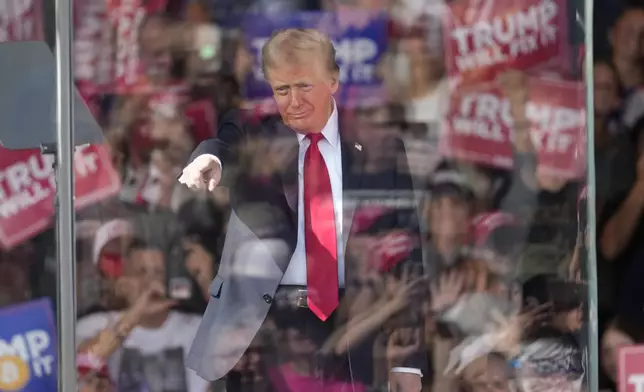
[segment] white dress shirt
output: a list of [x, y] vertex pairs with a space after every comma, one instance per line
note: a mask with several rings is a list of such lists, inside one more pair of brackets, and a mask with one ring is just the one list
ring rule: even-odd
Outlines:
[[[327, 168], [330, 178], [336, 230], [337, 252], [339, 287], [344, 287], [345, 278], [344, 255], [342, 236], [343, 203], [342, 188], [342, 158], [340, 137], [338, 127], [338, 115], [334, 104], [333, 112], [322, 131], [323, 139], [319, 141], [318, 146]], [[307, 269], [305, 243], [304, 201], [303, 194], [304, 180], [303, 176], [305, 155], [310, 145], [310, 139], [298, 132], [297, 137], [299, 142], [298, 165], [298, 229], [296, 246], [286, 271], [281, 281], [281, 285], [293, 285], [306, 286], [307, 280]]]
[[[341, 144], [338, 126], [338, 113], [334, 103], [333, 111], [322, 131], [324, 138], [320, 140], [318, 146], [328, 170], [330, 179], [334, 211], [336, 230], [338, 271], [339, 287], [343, 288], [345, 284], [344, 252], [343, 235], [343, 202], [342, 161]], [[304, 186], [303, 177], [305, 155], [310, 145], [310, 141], [305, 135], [298, 133], [297, 137], [299, 142], [298, 165], [298, 229], [296, 246], [286, 271], [280, 283], [282, 285], [293, 285], [306, 286], [307, 278], [307, 269], [305, 245], [305, 236], [303, 188]], [[421, 369], [402, 367], [394, 367], [390, 371], [417, 374], [422, 377]]]

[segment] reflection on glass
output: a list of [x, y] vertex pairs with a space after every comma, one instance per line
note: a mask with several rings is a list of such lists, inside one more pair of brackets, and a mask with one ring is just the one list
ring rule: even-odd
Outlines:
[[[204, 2], [123, 0], [74, 2], [74, 72], [77, 89], [103, 131], [105, 142], [86, 147], [76, 154], [77, 343], [79, 380], [82, 391], [204, 392], [209, 391], [418, 391], [453, 392], [594, 390], [588, 379], [592, 371], [600, 370], [601, 387], [615, 392], [623, 374], [637, 374], [637, 345], [642, 343], [639, 285], [640, 149], [640, 49], [634, 37], [644, 24], [641, 10], [624, 11], [611, 30], [613, 57], [594, 61], [594, 91], [585, 91], [575, 11], [563, 0], [346, 1]], [[55, 241], [51, 226], [53, 178], [47, 160], [34, 151], [0, 150], [0, 339], [9, 349], [0, 352], [0, 391], [38, 383], [40, 391], [55, 391], [55, 375], [43, 371], [50, 347], [41, 335], [30, 335], [17, 310], [39, 305], [55, 311], [54, 304], [36, 299], [55, 296]], [[45, 40], [42, 2], [0, 4], [0, 41]], [[599, 304], [588, 302], [589, 248], [588, 189], [595, 191]], [[589, 314], [599, 314], [600, 364], [589, 364]], [[596, 178], [587, 178], [586, 141], [593, 136]], [[593, 135], [586, 131], [586, 92], [595, 95]], [[35, 204], [33, 184], [37, 184], [41, 196]]]

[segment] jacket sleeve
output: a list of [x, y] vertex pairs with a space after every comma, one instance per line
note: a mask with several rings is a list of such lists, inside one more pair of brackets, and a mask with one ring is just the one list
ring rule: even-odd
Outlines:
[[[396, 190], [401, 198], [410, 200], [414, 206], [411, 210], [411, 216], [407, 215], [403, 220], [403, 214], [398, 214], [398, 219], [396, 225], [396, 229], [401, 229], [407, 232], [412, 238], [414, 245], [414, 249], [405, 261], [401, 264], [405, 267], [410, 269], [415, 272], [411, 279], [423, 277], [425, 273], [422, 260], [422, 240], [420, 230], [420, 222], [417, 209], [414, 202], [415, 197], [412, 177], [409, 168], [404, 142], [398, 138], [396, 147], [398, 151], [398, 159], [396, 175]], [[389, 370], [406, 372], [410, 369], [416, 369], [421, 371], [423, 375], [428, 375], [429, 368], [428, 359], [426, 352], [426, 345], [424, 341], [424, 318], [422, 314], [419, 314], [420, 304], [420, 298], [412, 298], [408, 307], [404, 310], [405, 318], [411, 322], [411, 326], [418, 329], [421, 340], [416, 351], [405, 358], [401, 363], [396, 364]]]
[[206, 140], [200, 143], [195, 149], [190, 156], [189, 163], [198, 157], [207, 154], [216, 156], [221, 162], [223, 175], [222, 180], [222, 185], [226, 185], [230, 173], [227, 173], [227, 166], [235, 164], [238, 160], [239, 148], [247, 135], [247, 128], [243, 121], [242, 116], [240, 111], [235, 110], [229, 112], [222, 117], [218, 130], [217, 137]]

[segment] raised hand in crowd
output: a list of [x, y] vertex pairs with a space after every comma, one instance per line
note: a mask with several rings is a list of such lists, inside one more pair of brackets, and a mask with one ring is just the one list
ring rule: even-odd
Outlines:
[[176, 304], [176, 301], [165, 298], [165, 289], [160, 282], [152, 282], [146, 287], [142, 287], [139, 281], [122, 276], [116, 284], [115, 290], [117, 295], [125, 299], [128, 306], [117, 324], [113, 327], [108, 327], [93, 338], [81, 343], [78, 350], [91, 352], [94, 357], [104, 361], [119, 347], [123, 341], [130, 333], [136, 327], [146, 318], [166, 311]]
[[528, 95], [527, 78], [524, 72], [517, 70], [509, 70], [499, 75], [497, 82], [503, 94], [509, 100], [510, 106], [510, 114], [512, 118], [515, 133], [513, 141], [516, 150], [520, 152], [529, 152], [533, 151], [533, 147], [529, 138], [530, 136], [528, 132], [523, 132], [528, 130], [529, 125], [526, 108], [528, 100]]
[[408, 327], [405, 327], [394, 330], [387, 339], [386, 353], [387, 359], [390, 364], [399, 365], [409, 356], [416, 352], [419, 349], [423, 339], [419, 328]]
[[[527, 116], [527, 106], [529, 95], [527, 83], [527, 76], [524, 72], [517, 70], [510, 70], [498, 76], [497, 82], [503, 93], [510, 102], [510, 113], [513, 123], [513, 147], [516, 153], [522, 154], [533, 153], [535, 149], [531, 139], [530, 126], [530, 122]], [[558, 192], [568, 183], [568, 179], [560, 176], [556, 173], [537, 168], [535, 173], [522, 173], [522, 179], [530, 185], [533, 176], [540, 189], [551, 192]]]
[[578, 236], [572, 256], [567, 269], [568, 280], [581, 283], [582, 282], [581, 267], [582, 261], [581, 252], [584, 245], [581, 236], [581, 232]]
[[414, 275], [412, 266], [405, 266], [401, 278], [399, 279], [389, 275], [380, 280], [374, 288], [374, 291], [384, 293], [377, 301], [369, 303], [359, 296], [353, 302], [359, 301], [361, 308], [354, 305], [350, 305], [350, 311], [354, 312], [351, 317], [351, 322], [338, 330], [326, 343], [324, 351], [328, 351], [332, 346], [336, 355], [343, 353], [349, 348], [345, 342], [350, 342], [352, 346], [358, 344], [384, 325], [388, 321], [412, 304], [413, 299], [423, 292], [424, 277]]
[[463, 273], [459, 271], [448, 271], [440, 275], [438, 282], [432, 282], [430, 285], [431, 299], [431, 311], [435, 313], [440, 313], [456, 303], [465, 289], [465, 277]]
[[132, 316], [132, 321], [138, 324], [143, 318], [161, 313], [169, 309], [175, 305], [177, 301], [167, 298], [166, 293], [166, 289], [160, 281], [154, 281], [150, 282], [144, 286], [139, 280], [131, 279], [124, 277], [117, 282], [116, 288], [117, 293], [125, 297], [129, 305], [128, 310], [126, 314]]
[[373, 250], [378, 242], [378, 238], [370, 235], [359, 235], [346, 247], [347, 257], [354, 261], [359, 268], [353, 280], [357, 286], [358, 292], [348, 307], [350, 315], [357, 315], [361, 314], [368, 315], [363, 311], [373, 303], [384, 298], [385, 286], [385, 276], [379, 269], [375, 268], [371, 258]]
[[387, 276], [385, 279], [385, 296], [384, 298], [386, 302], [394, 305], [394, 308], [402, 309], [410, 304], [410, 301], [413, 297], [423, 293], [424, 289], [423, 284], [425, 281], [426, 277], [417, 275], [412, 265], [406, 265], [403, 269], [402, 275], [399, 279], [392, 276]]
[[547, 303], [535, 306], [530, 306], [513, 316], [507, 317], [497, 312], [492, 313], [496, 324], [489, 327], [491, 332], [497, 334], [498, 338], [495, 347], [495, 351], [505, 354], [508, 358], [512, 358], [519, 354], [522, 340], [532, 329], [538, 326], [542, 326], [549, 318], [552, 304]]

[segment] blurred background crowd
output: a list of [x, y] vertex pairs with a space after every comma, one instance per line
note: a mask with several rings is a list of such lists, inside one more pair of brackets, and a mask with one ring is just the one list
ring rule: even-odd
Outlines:
[[[334, 390], [387, 390], [388, 369], [421, 347], [430, 366], [423, 379], [424, 390], [437, 392], [542, 391], [578, 391], [587, 389], [588, 364], [587, 244], [586, 182], [596, 191], [600, 388], [616, 392], [618, 348], [644, 342], [644, 298], [641, 285], [644, 225], [644, 110], [644, 8], [614, 0], [595, 1], [594, 109], [595, 180], [586, 179], [583, 6], [567, 1], [443, 0], [78, 0], [74, 2], [74, 72], [79, 91], [104, 132], [106, 145], [89, 147], [83, 154], [98, 157], [88, 187], [101, 190], [81, 203], [76, 222], [79, 369], [86, 390], [202, 392], [224, 390], [220, 383], [208, 384], [183, 367], [184, 359], [212, 291], [226, 230], [230, 201], [226, 187], [207, 194], [193, 193], [175, 181], [197, 143], [217, 135], [218, 125], [229, 111], [242, 109], [249, 123], [259, 130], [276, 115], [259, 70], [258, 50], [273, 29], [291, 26], [318, 27], [336, 42], [343, 86], [337, 97], [342, 132], [348, 132], [357, 145], [386, 144], [395, 138], [403, 139], [416, 192], [412, 195], [391, 194], [385, 189], [371, 189], [363, 196], [372, 202], [355, 217], [360, 238], [346, 254], [361, 265], [361, 273], [348, 279], [347, 289], [357, 293], [339, 311], [361, 315], [351, 327], [340, 325], [331, 339], [317, 342], [292, 326], [285, 330], [269, 322], [231, 374], [250, 391], [273, 391], [272, 370], [279, 363], [286, 391], [307, 390], [308, 365], [297, 359], [314, 350], [337, 354], [349, 349], [339, 342], [352, 340], [351, 386], [340, 381]], [[37, 152], [0, 150], [0, 308], [50, 296], [55, 311], [55, 237], [50, 221], [53, 210], [33, 200], [20, 204], [19, 198], [33, 196], [33, 189], [13, 181], [18, 165], [28, 165], [35, 182], [52, 175]], [[0, 0], [0, 40], [53, 40], [52, 2]], [[246, 148], [248, 156], [262, 156], [262, 167], [242, 161], [233, 169], [249, 177], [259, 193], [264, 182], [284, 166], [282, 150], [259, 140]], [[421, 243], [410, 243], [408, 236], [381, 231], [378, 224], [392, 215], [420, 216]], [[366, 157], [364, 171], [375, 177], [397, 166], [398, 155]], [[108, 366], [98, 371], [82, 361], [84, 349], [97, 345]], [[397, 268], [398, 260], [411, 251], [423, 268]], [[119, 320], [127, 320], [116, 343], [102, 333]], [[276, 347], [280, 358], [268, 364], [258, 353]], [[188, 297], [179, 301], [164, 299], [168, 290], [186, 291]], [[417, 309], [416, 321], [395, 316], [408, 306]], [[254, 250], [241, 248], [235, 256], [252, 260]], [[39, 219], [19, 219], [22, 208]]]

